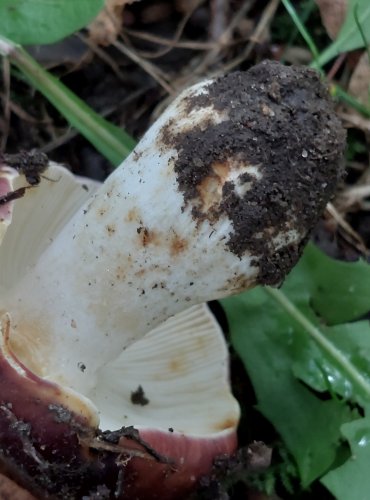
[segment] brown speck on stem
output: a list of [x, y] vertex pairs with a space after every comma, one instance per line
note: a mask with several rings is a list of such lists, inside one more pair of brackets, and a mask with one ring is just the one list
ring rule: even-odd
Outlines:
[[107, 225], [106, 228], [107, 232], [109, 236], [113, 236], [115, 234], [116, 230], [115, 226], [113, 225]]
[[181, 238], [175, 233], [170, 243], [170, 254], [173, 258], [174, 257], [180, 254], [185, 251], [188, 247], [188, 241], [182, 238]]
[[150, 231], [147, 227], [141, 226], [137, 228], [137, 234], [139, 235], [140, 241], [142, 246], [145, 247], [151, 244], [155, 244], [157, 239], [157, 235], [154, 231]]

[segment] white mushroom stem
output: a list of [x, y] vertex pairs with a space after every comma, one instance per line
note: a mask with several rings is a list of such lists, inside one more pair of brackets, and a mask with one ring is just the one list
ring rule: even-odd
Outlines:
[[[17, 175], [17, 173], [15, 170], [4, 165], [0, 162], [0, 169], [1, 173], [0, 180], [0, 200], [7, 196], [13, 189], [13, 182]], [[0, 204], [0, 243], [10, 224], [12, 219], [12, 215], [13, 203], [6, 203], [4, 204]]]
[[[89, 202], [81, 208], [45, 252], [37, 264], [8, 296], [6, 309], [11, 312], [13, 329], [12, 343], [18, 353], [37, 373], [85, 392], [96, 383], [91, 375], [115, 357], [126, 347], [169, 317], [189, 306], [226, 295], [244, 288], [256, 278], [258, 268], [250, 265], [251, 256], [245, 255], [242, 259], [228, 250], [225, 244], [233, 228], [230, 219], [223, 217], [213, 223], [206, 219], [201, 221], [192, 215], [193, 203], [184, 206], [184, 198], [178, 187], [172, 159], [178, 154], [174, 149], [164, 149], [157, 140], [163, 128], [175, 116], [184, 130], [195, 119], [200, 123], [209, 119], [222, 120], [221, 116], [211, 109], [197, 110], [187, 118], [179, 115], [184, 95], [165, 114], [151, 129], [125, 163], [112, 174]], [[211, 192], [204, 192], [210, 204], [220, 201], [222, 194], [222, 187], [228, 178], [241, 175], [251, 169], [249, 165], [230, 165], [230, 171], [217, 178]], [[31, 346], [35, 359], [29, 360]]]
[[[231, 294], [253, 285], [266, 275], [265, 282], [275, 282], [282, 278], [298, 257], [300, 244], [325, 203], [321, 198], [317, 206], [310, 200], [308, 212], [301, 219], [296, 204], [296, 189], [310, 192], [310, 183], [316, 183], [305, 170], [296, 177], [302, 183], [292, 189], [275, 164], [272, 168], [279, 181], [264, 202], [259, 201], [260, 192], [270, 191], [268, 161], [255, 129], [245, 101], [255, 88], [247, 83], [248, 76], [241, 75], [225, 84], [237, 86], [232, 96], [222, 100], [222, 89], [210, 81], [198, 85], [183, 93], [151, 128], [132, 154], [107, 180], [88, 203], [81, 208], [46, 250], [40, 260], [9, 293], [2, 307], [12, 318], [12, 346], [19, 357], [35, 372], [86, 394], [95, 385], [97, 372], [136, 340], [174, 314], [192, 305]], [[277, 130], [281, 129], [274, 106], [280, 106], [275, 95], [259, 90], [271, 103], [262, 107], [257, 103], [254, 112], [260, 112]], [[275, 275], [275, 259], [283, 254], [285, 261], [280, 274]], [[317, 154], [316, 145], [306, 143], [308, 155]], [[281, 210], [278, 227], [273, 224], [277, 205]], [[282, 86], [291, 70], [287, 68], [281, 77]], [[317, 163], [309, 158], [307, 162], [310, 172]], [[254, 228], [253, 239], [248, 247], [250, 228]], [[300, 147], [294, 158], [302, 156]], [[293, 123], [295, 134], [300, 132]], [[248, 195], [255, 191], [257, 198]]]

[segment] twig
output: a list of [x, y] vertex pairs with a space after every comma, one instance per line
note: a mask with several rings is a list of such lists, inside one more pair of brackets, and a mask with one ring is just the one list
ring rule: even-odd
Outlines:
[[343, 230], [356, 242], [356, 246], [362, 255], [367, 256], [369, 255], [369, 251], [366, 246], [362, 238], [351, 226], [336, 209], [333, 204], [329, 202], [327, 205], [326, 210], [330, 215]]
[[[224, 32], [221, 36], [221, 40], [228, 39], [237, 26], [240, 22], [247, 14], [254, 4], [256, 0], [246, 0], [242, 6], [235, 15]], [[210, 72], [208, 70], [217, 58], [221, 49], [223, 48], [223, 44], [219, 44], [219, 46], [210, 51], [203, 59], [199, 65], [192, 72], [198, 75], [203, 75]], [[221, 72], [227, 72], [224, 65]], [[216, 74], [219, 72], [215, 72], [211, 75]]]
[[[78, 135], [79, 133], [77, 130], [69, 127], [68, 130], [61, 135], [53, 139], [43, 146], [44, 147], [39, 148], [41, 152], [48, 153], [54, 150], [61, 146], [66, 144]], [[141, 87], [136, 91], [132, 93], [121, 102], [119, 107], [123, 107], [128, 104], [135, 99], [148, 91], [152, 86], [147, 86], [145, 87]], [[111, 106], [100, 111], [100, 115], [105, 118], [109, 117], [112, 114], [117, 111], [117, 106]]]
[[209, 50], [204, 48], [204, 44], [196, 44], [196, 42], [179, 42], [186, 25], [196, 9], [206, 1], [204, 0], [199, 0], [194, 3], [182, 19], [178, 25], [173, 39], [169, 40], [150, 34], [126, 29], [124, 32], [133, 36], [165, 46], [165, 48], [159, 50], [154, 53], [146, 51], [138, 51], [136, 48], [136, 53], [147, 59], [155, 59], [163, 56], [176, 47], [186, 48], [198, 50]]
[[112, 57], [105, 51], [101, 48], [91, 39], [85, 36], [81, 33], [76, 33], [76, 36], [87, 46], [104, 62], [109, 66], [121, 82], [126, 82], [126, 79], [124, 75], [121, 71], [118, 65]]
[[[136, 38], [154, 43], [168, 47], [170, 50], [174, 48], [180, 48], [192, 50], [196, 50], [203, 51], [215, 49], [220, 45], [216, 42], [201, 42], [178, 40], [176, 35], [173, 39], [169, 39], [156, 35], [140, 31], [137, 31], [126, 28], [125, 31], [126, 34]], [[149, 52], [140, 51], [140, 55], [144, 57], [151, 58], [156, 58], [160, 57], [164, 55], [164, 51], [159, 51], [155, 53]]]
[[132, 50], [127, 47], [122, 43], [118, 41], [115, 41], [111, 44], [140, 66], [155, 80], [159, 83], [166, 92], [171, 95], [174, 93], [174, 90], [167, 80], [162, 72], [152, 64], [141, 57], [136, 53]]
[[[36, 125], [43, 124], [51, 124], [52, 122], [53, 121], [49, 118], [36, 118], [31, 115], [28, 113], [20, 106], [13, 101], [9, 99], [9, 107], [11, 112], [12, 112], [20, 118], [25, 121]], [[3, 100], [7, 99], [6, 98], [6, 94], [0, 92], [0, 98]]]
[[336, 59], [330, 70], [327, 74], [327, 80], [330, 81], [334, 78], [336, 74], [344, 62], [347, 57], [347, 53], [341, 53]]
[[237, 57], [228, 64], [224, 66], [223, 70], [226, 72], [230, 71], [243, 62], [249, 57], [255, 46], [259, 41], [262, 35], [272, 20], [279, 5], [280, 0], [270, 0], [263, 12], [259, 22], [250, 38], [250, 41], [247, 45], [244, 51]]
[[211, 40], [218, 41], [225, 37], [224, 36], [226, 31], [228, 14], [229, 6], [227, 0], [212, 0], [210, 4], [211, 12], [211, 21], [209, 31], [209, 35]]

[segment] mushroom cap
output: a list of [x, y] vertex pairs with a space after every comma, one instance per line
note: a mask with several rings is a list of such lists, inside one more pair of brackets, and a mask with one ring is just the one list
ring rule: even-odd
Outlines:
[[[95, 191], [100, 184], [90, 179], [75, 176], [65, 168], [51, 161], [48, 168], [38, 185], [28, 189], [23, 197], [0, 207], [8, 215], [6, 220], [7, 224], [0, 236], [0, 288], [9, 288], [15, 285], [25, 272], [37, 262], [42, 253], [74, 214]], [[0, 196], [14, 190], [28, 185], [24, 176], [6, 166], [0, 167]]]

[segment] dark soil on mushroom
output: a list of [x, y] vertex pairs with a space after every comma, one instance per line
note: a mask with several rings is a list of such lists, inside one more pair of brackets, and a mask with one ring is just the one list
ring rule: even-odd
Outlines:
[[[274, 62], [265, 61], [244, 73], [236, 72], [217, 80], [207, 87], [207, 93], [188, 97], [187, 111], [203, 107], [211, 107], [220, 112], [228, 111], [228, 119], [218, 124], [208, 125], [205, 131], [198, 127], [174, 135], [168, 126], [161, 139], [179, 152], [174, 167], [185, 201], [199, 197], [199, 187], [204, 179], [213, 174], [213, 165], [227, 162], [236, 157], [238, 161], [257, 167], [261, 179], [253, 183], [253, 176], [242, 179], [253, 186], [241, 197], [232, 182], [226, 182], [223, 187], [223, 199], [215, 214], [207, 214], [207, 218], [218, 217], [223, 213], [232, 221], [233, 227], [227, 245], [232, 252], [241, 257], [245, 252], [254, 256], [264, 255], [258, 262], [260, 283], [270, 285], [278, 284], [299, 259], [307, 239], [297, 244], [292, 244], [278, 252], [270, 241], [296, 228], [301, 235], [308, 235], [323, 211], [327, 202], [333, 196], [339, 181], [343, 175], [343, 157], [345, 145], [345, 131], [335, 113], [326, 88], [321, 82], [318, 73], [305, 67], [287, 67]], [[203, 218], [203, 214], [193, 209], [195, 219]], [[230, 102], [242, 103], [230, 110]]]

